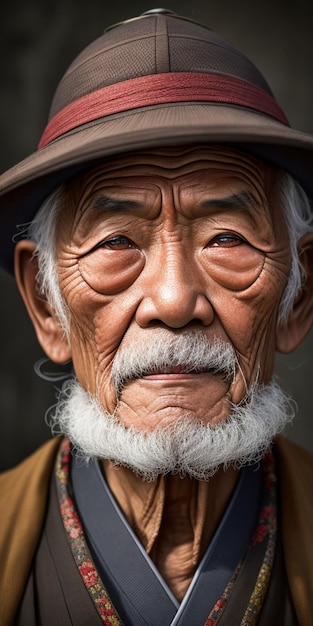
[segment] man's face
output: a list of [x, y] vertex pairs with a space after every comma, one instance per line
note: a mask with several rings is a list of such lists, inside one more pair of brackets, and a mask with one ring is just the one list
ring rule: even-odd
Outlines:
[[[272, 376], [278, 308], [291, 269], [288, 236], [276, 187], [276, 174], [265, 164], [249, 155], [226, 148], [210, 147], [194, 147], [185, 149], [149, 151], [105, 163], [69, 185], [66, 205], [60, 216], [57, 229], [57, 251], [60, 286], [70, 312], [70, 329], [69, 340], [75, 372], [83, 388], [97, 395], [105, 411], [115, 412], [125, 425], [147, 430], [170, 424], [184, 414], [213, 425], [228, 418], [232, 403], [239, 404], [253, 382], [268, 382]], [[147, 346], [157, 334], [165, 342], [176, 336], [190, 331], [204, 333], [210, 342], [219, 339], [231, 345], [236, 352], [238, 364], [234, 378], [230, 380], [211, 371], [184, 373], [184, 363], [170, 371], [159, 371], [127, 382], [118, 399], [111, 377], [113, 358], [127, 346]]]

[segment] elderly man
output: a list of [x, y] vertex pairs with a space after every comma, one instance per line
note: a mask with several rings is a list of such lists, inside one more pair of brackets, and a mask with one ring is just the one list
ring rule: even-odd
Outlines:
[[1, 256], [3, 266], [13, 272], [44, 352], [55, 363], [73, 362], [73, 376], [66, 380], [50, 419], [54, 434], [62, 434], [1, 478], [2, 528], [1, 624], [159, 626], [313, 625], [312, 524], [313, 463], [311, 455], [278, 436], [292, 416], [292, 404], [272, 379], [275, 349], [288, 354], [297, 347], [312, 326], [313, 236], [308, 196], [312, 195], [313, 139], [292, 129], [260, 73], [247, 58], [207, 28], [159, 8], [109, 29], [74, 61], [58, 87], [38, 151], [0, 178]]

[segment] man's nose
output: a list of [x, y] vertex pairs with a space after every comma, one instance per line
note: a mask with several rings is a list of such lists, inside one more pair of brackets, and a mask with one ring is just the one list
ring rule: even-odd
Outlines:
[[159, 253], [151, 263], [147, 265], [142, 284], [143, 296], [136, 312], [136, 322], [143, 327], [160, 323], [173, 328], [181, 328], [192, 322], [206, 326], [212, 323], [214, 315], [213, 309], [206, 295], [207, 288], [204, 272], [201, 268], [192, 254], [187, 254], [180, 242], [166, 246], [161, 246]]

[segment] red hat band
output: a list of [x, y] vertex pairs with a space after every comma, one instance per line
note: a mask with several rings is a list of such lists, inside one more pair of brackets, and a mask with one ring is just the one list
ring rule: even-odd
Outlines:
[[289, 122], [274, 98], [258, 86], [238, 78], [223, 75], [194, 72], [178, 72], [172, 73], [156, 74], [138, 77], [107, 86], [83, 96], [66, 106], [53, 117], [45, 128], [38, 147], [42, 148], [57, 138], [82, 125], [107, 116], [141, 107], [168, 103], [201, 102], [245, 107], [269, 116], [289, 127]]

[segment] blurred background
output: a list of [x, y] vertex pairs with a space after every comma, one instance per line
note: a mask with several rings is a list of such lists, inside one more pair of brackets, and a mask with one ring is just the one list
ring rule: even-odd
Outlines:
[[[0, 171], [7, 169], [32, 152], [35, 148], [46, 122], [51, 99], [57, 84], [69, 64], [77, 54], [109, 25], [137, 15], [158, 5], [148, 0], [127, 1], [119, 0], [109, 3], [104, 0], [14, 0], [10, 2], [1, 1], [0, 12]], [[166, 0], [165, 7], [204, 23], [230, 41], [254, 61], [265, 76], [293, 126], [307, 132], [313, 132], [313, 48], [312, 44], [313, 6], [309, 0], [262, 0], [210, 0]], [[0, 291], [2, 304], [0, 308], [0, 470], [9, 468], [21, 460], [51, 435], [45, 423], [45, 414], [48, 408], [55, 403], [56, 386], [39, 378], [34, 370], [34, 364], [43, 357], [13, 280], [0, 270]], [[313, 452], [313, 430], [311, 426], [311, 394], [313, 358], [313, 333], [293, 355], [277, 357], [277, 373], [283, 387], [292, 394], [298, 406], [298, 414], [287, 435]]]

